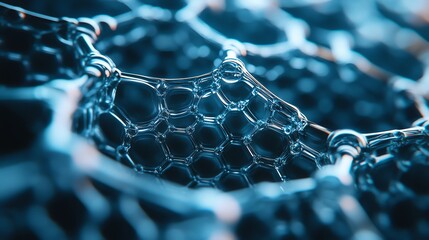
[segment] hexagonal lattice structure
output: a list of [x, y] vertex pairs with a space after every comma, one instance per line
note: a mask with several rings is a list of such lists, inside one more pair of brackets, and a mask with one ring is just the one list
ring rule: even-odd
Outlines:
[[3, 23], [0, 29], [1, 42], [0, 49], [2, 53], [0, 57], [0, 70], [2, 73], [0, 84], [11, 86], [31, 86], [40, 85], [55, 79], [73, 79], [78, 77], [81, 72], [79, 60], [76, 57], [74, 48], [72, 44], [71, 36], [67, 36], [67, 29], [75, 29], [77, 25], [67, 21], [61, 21], [60, 19], [37, 16], [12, 11], [4, 10], [1, 18]]
[[[412, 133], [407, 139], [423, 137], [407, 150], [397, 148], [403, 143], [400, 135], [392, 134], [388, 149], [377, 152], [380, 156], [365, 155], [366, 159], [353, 168], [356, 188], [346, 188], [337, 176], [333, 176], [295, 181], [290, 184], [259, 185], [238, 201], [231, 198], [229, 203], [239, 204], [246, 211], [231, 225], [223, 220], [219, 225], [219, 213], [235, 204], [219, 204], [217, 200], [192, 196], [192, 191], [159, 192], [153, 178], [139, 178], [108, 161], [100, 161], [101, 157], [90, 154], [95, 159], [86, 159], [86, 150], [78, 157], [73, 148], [52, 149], [44, 143], [20, 154], [2, 159], [2, 175], [13, 183], [0, 190], [2, 198], [0, 237], [7, 239], [45, 239], [81, 238], [156, 239], [157, 233], [166, 232], [165, 239], [190, 225], [191, 233], [183, 231], [180, 236], [188, 235], [207, 240], [205, 224], [224, 226], [239, 238], [247, 239], [274, 238], [316, 238], [339, 239], [378, 235], [360, 209], [351, 192], [355, 191], [375, 226], [388, 239], [427, 239], [429, 235], [427, 212], [429, 170], [427, 164], [427, 129], [417, 129], [422, 135]], [[85, 70], [93, 74], [82, 88], [85, 97], [76, 122], [77, 128], [92, 136], [100, 150], [142, 172], [150, 172], [174, 182], [192, 187], [216, 187], [228, 191], [264, 181], [277, 181], [309, 177], [323, 162], [326, 131], [305, 119], [297, 110], [273, 96], [251, 76], [237, 59], [228, 58], [211, 74], [189, 79], [163, 80], [109, 71], [104, 64], [98, 73]], [[346, 27], [339, 21], [331, 21], [333, 16], [342, 18], [347, 2], [330, 10], [326, 20], [319, 17], [327, 11], [319, 11], [310, 4], [291, 11], [294, 18], [308, 18], [309, 41], [317, 47], [317, 55], [293, 51], [274, 57], [269, 59], [259, 56], [263, 66], [248, 65], [257, 75], [265, 77], [267, 88], [277, 90], [278, 96], [296, 103], [311, 114], [316, 122], [329, 126], [359, 127], [368, 132], [399, 126], [407, 127], [426, 110], [413, 106], [426, 107], [427, 100], [419, 99], [426, 74], [422, 72], [427, 64], [419, 51], [411, 51], [426, 34], [421, 28], [419, 12], [405, 4], [392, 6], [390, 1], [379, 0], [372, 12], [379, 16], [364, 15], [372, 22], [388, 23], [387, 32], [399, 32], [391, 39], [365, 39], [366, 24], [355, 24], [353, 18], [347, 18]], [[1, 2], [0, 48], [1, 85], [39, 85], [55, 79], [73, 77], [76, 70], [75, 39], [69, 39], [76, 34], [90, 34], [96, 29], [77, 28], [76, 22], [65, 19], [45, 18], [6, 8]], [[10, 108], [2, 108], [3, 119], [17, 113], [2, 124], [8, 143], [2, 144], [0, 153], [16, 150], [15, 138], [23, 138], [21, 143], [32, 141], [24, 138], [38, 136], [51, 120], [45, 106], [14, 99], [26, 94], [12, 94], [14, 100], [6, 103]], [[159, 62], [172, 55], [176, 46], [163, 46], [161, 59], [147, 45], [133, 44], [145, 52], [142, 58], [151, 60], [147, 67], [161, 73], [164, 65], [173, 70], [174, 61]], [[199, 57], [211, 55], [209, 47], [191, 45], [187, 58], [174, 56], [178, 68], [199, 69]], [[346, 36], [366, 41], [355, 41], [348, 51], [358, 53], [359, 64], [335, 57], [337, 45], [344, 54], [343, 35], [347, 30]], [[91, 54], [84, 53], [77, 62], [87, 67], [94, 53], [103, 61], [108, 61], [91, 49]], [[31, 98], [39, 99], [46, 88], [31, 89]], [[155, 46], [166, 38], [154, 30]], [[116, 38], [106, 45], [125, 45], [124, 40]], [[332, 56], [325, 56], [327, 43], [331, 44]], [[387, 76], [370, 66], [374, 64], [388, 72]], [[1, 102], [10, 89], [2, 89]], [[194, 231], [196, 220], [203, 231]], [[342, 28], [331, 35], [332, 26]], [[383, 54], [373, 54], [375, 45]], [[35, 121], [28, 116], [41, 114]], [[215, 192], [221, 199], [226, 195]]]
[[[98, 121], [93, 123], [100, 131], [89, 132], [96, 140], [102, 151], [109, 153], [140, 171], [158, 174], [178, 183], [187, 185], [192, 180], [192, 186], [216, 186], [226, 190], [246, 186], [250, 183], [265, 181], [280, 181], [288, 178], [285, 168], [296, 165], [287, 164], [293, 156], [302, 155], [315, 163], [323, 158], [324, 142], [328, 132], [308, 125], [304, 116], [294, 107], [280, 100], [260, 86], [258, 82], [249, 74], [238, 59], [227, 59], [213, 72], [194, 78], [171, 80], [149, 78], [142, 76], [123, 74], [111, 77], [113, 81], [98, 90], [103, 93], [96, 103], [87, 101], [82, 113], [96, 113]], [[303, 172], [312, 171], [316, 169], [303, 167]]]

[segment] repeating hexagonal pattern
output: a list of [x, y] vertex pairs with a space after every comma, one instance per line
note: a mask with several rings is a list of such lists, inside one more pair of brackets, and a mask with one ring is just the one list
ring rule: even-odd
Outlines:
[[54, 79], [70, 79], [79, 77], [79, 65], [72, 46], [72, 42], [67, 35], [67, 30], [73, 23], [53, 18], [44, 18], [40, 16], [36, 17], [25, 13], [12, 11], [4, 7], [0, 7], [0, 72], [3, 74], [0, 80], [0, 84], [12, 86], [31, 86], [43, 84]]
[[[295, 107], [278, 99], [255, 80], [247, 71], [239, 59], [227, 59], [213, 72], [196, 77], [184, 79], [158, 79], [124, 73], [111, 79], [105, 86], [98, 89], [98, 99], [88, 97], [83, 100], [81, 109], [75, 117], [80, 118], [92, 119], [85, 128], [84, 132], [93, 138], [102, 151], [119, 160], [140, 172], [156, 174], [177, 183], [190, 186], [215, 186], [221, 189], [230, 190], [245, 187], [258, 182], [268, 181], [272, 182], [310, 176], [322, 163], [325, 140], [327, 133], [314, 127]], [[299, 172], [287, 171], [289, 165], [298, 168]]]

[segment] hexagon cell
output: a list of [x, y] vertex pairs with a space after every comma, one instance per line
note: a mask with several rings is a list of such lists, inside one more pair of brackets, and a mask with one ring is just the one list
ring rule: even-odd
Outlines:
[[134, 163], [135, 164], [139, 164], [144, 167], [151, 168], [155, 168], [161, 165], [165, 160], [165, 154], [160, 142], [155, 136], [147, 134], [143, 134], [134, 138], [131, 143], [131, 147], [129, 151], [129, 155]]
[[157, 116], [159, 112], [159, 108], [160, 100], [156, 93], [155, 89], [149, 85], [144, 83], [140, 83], [128, 81], [121, 81], [117, 87], [114, 102], [118, 106], [131, 121], [135, 123], [142, 123], [147, 122], [153, 120]]

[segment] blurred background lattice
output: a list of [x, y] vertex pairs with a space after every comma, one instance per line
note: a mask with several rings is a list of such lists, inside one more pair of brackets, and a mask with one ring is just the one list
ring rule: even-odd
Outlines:
[[[334, 130], [347, 129], [368, 133], [423, 126], [428, 114], [428, 24], [429, 4], [425, 1], [345, 0], [267, 1], [206, 1], [80, 0], [74, 1], [2, 1], [20, 8], [1, 5], [0, 17], [0, 239], [427, 239], [429, 235], [429, 173], [427, 136], [420, 141], [408, 141], [399, 131], [380, 136], [392, 139], [375, 151], [364, 149], [352, 169], [349, 184], [331, 165], [334, 154], [328, 147], [328, 135]], [[86, 64], [94, 59], [79, 52], [82, 48], [74, 37], [82, 33], [91, 36], [95, 49], [109, 58], [120, 71], [89, 76]], [[224, 49], [232, 38], [231, 45], [246, 53], [231, 58]]]

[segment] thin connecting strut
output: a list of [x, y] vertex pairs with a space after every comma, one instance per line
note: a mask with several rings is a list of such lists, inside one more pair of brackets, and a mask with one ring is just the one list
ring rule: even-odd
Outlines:
[[328, 139], [329, 152], [334, 165], [324, 167], [316, 174], [316, 178], [321, 187], [331, 188], [330, 194], [325, 194], [322, 203], [328, 206], [333, 202], [337, 203], [347, 220], [347, 224], [353, 229], [353, 235], [350, 239], [382, 239], [381, 235], [372, 223], [362, 207], [352, 194], [353, 190], [353, 166], [362, 160], [363, 150], [367, 149], [368, 143], [365, 136], [351, 130], [339, 130], [331, 133]]
[[95, 49], [91, 41], [90, 37], [84, 34], [80, 34], [76, 36], [75, 41], [77, 48], [77, 52], [80, 58], [83, 59], [81, 63], [83, 68], [86, 73], [97, 78], [109, 78], [113, 73], [116, 69], [115, 65], [109, 57], [102, 55], [99, 51]]
[[[361, 157], [363, 153], [370, 154], [382, 149], [386, 149], [390, 151], [393, 151], [398, 148], [408, 145], [415, 145], [420, 147], [428, 143], [429, 139], [429, 121], [426, 119], [420, 119], [414, 124], [415, 126], [406, 129], [394, 130], [372, 133], [362, 134], [349, 130], [339, 130], [332, 132], [328, 140], [329, 145], [333, 146], [336, 144], [344, 142], [349, 141], [349, 146], [352, 142], [359, 150], [359, 155], [354, 156], [354, 158]], [[335, 151], [330, 154], [333, 162], [335, 162], [338, 157]], [[339, 150], [346, 151], [347, 149]], [[353, 135], [353, 138], [349, 137]], [[341, 140], [342, 137], [345, 140]], [[350, 152], [348, 155], [352, 155]]]
[[[428, 137], [427, 127], [421, 126], [417, 126], [415, 127], [398, 130], [393, 130], [375, 133], [363, 134], [368, 140], [368, 147], [370, 151], [375, 151], [384, 148], [393, 148], [402, 146], [410, 144], [420, 144], [428, 141]], [[424, 124], [427, 125], [427, 123]]]

